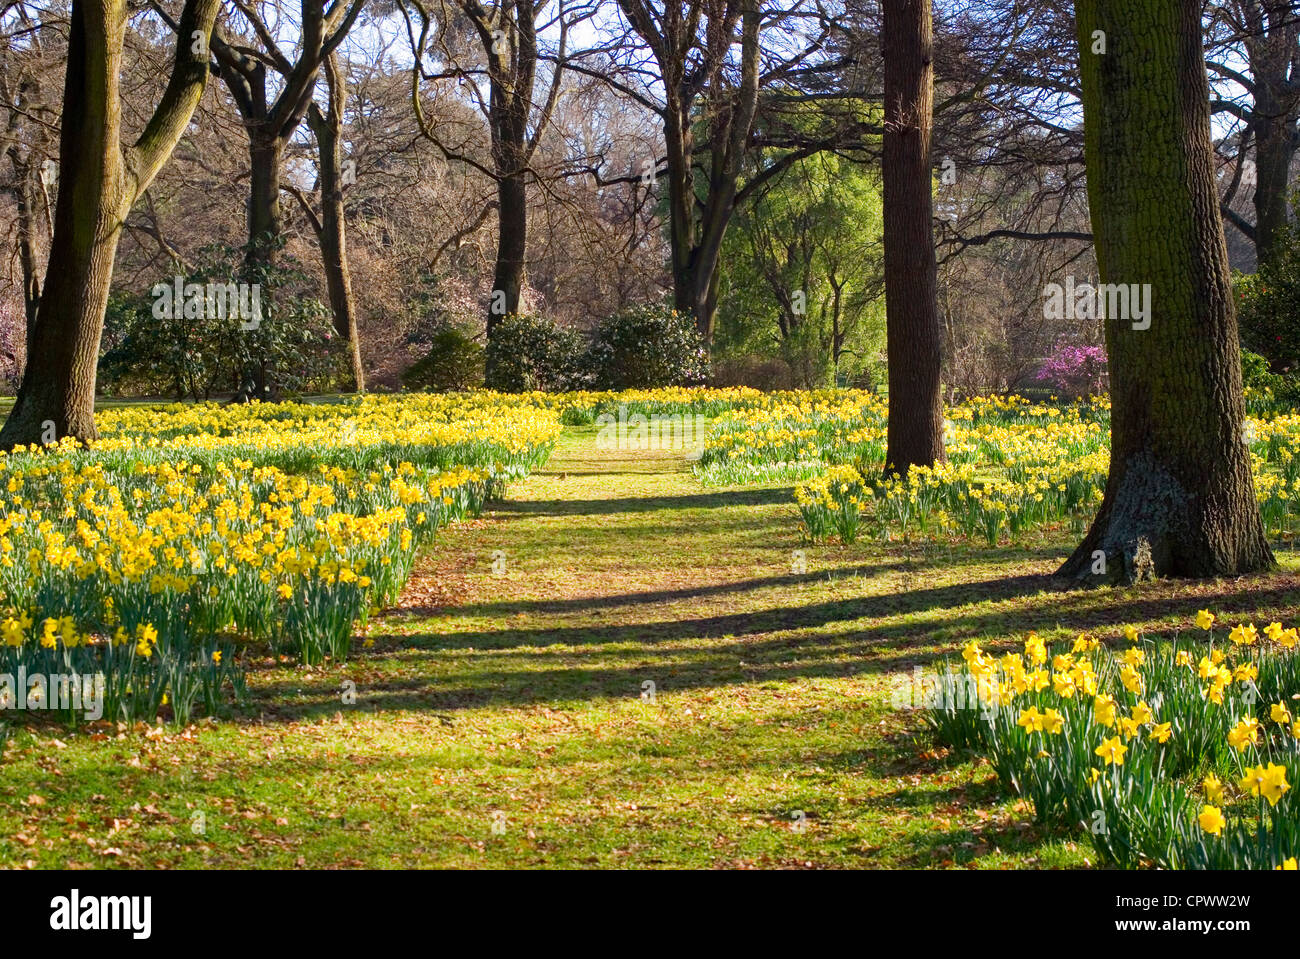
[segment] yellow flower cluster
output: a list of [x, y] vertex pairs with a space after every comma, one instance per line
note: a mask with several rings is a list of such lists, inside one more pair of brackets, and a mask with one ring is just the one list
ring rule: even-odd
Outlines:
[[[887, 406], [878, 396], [857, 391], [842, 390], [735, 397], [732, 408], [715, 419], [697, 468], [706, 482], [741, 483], [783, 479], [803, 482], [797, 501], [810, 539], [833, 526], [828, 515], [813, 518], [810, 513], [848, 509], [851, 502], [843, 497], [828, 504], [821, 492], [835, 485], [820, 481], [820, 474], [831, 467], [853, 467], [868, 491], [861, 508], [884, 536], [956, 536], [985, 539], [991, 544], [1020, 537], [1028, 531], [1063, 524], [1080, 534], [1101, 501], [1109, 466], [1109, 401], [1104, 398], [1074, 404], [1034, 403], [1019, 397], [977, 397], [947, 408], [943, 444], [949, 461], [932, 469], [913, 469], [905, 482], [880, 478], [884, 471]], [[1257, 498], [1269, 533], [1289, 537], [1300, 525], [1300, 415], [1291, 414], [1247, 422]]]
[[372, 608], [397, 598], [417, 550], [442, 524], [478, 510], [505, 482], [543, 461], [561, 427], [556, 411], [488, 394], [483, 397], [366, 397], [348, 403], [134, 408], [105, 412], [100, 423], [104, 438], [88, 449], [70, 441], [52, 449], [17, 450], [0, 460], [0, 665], [109, 673], [108, 688], [122, 715], [144, 715], [166, 700], [179, 712], [199, 695], [209, 699], [239, 664], [232, 643], [258, 639], [309, 662], [346, 658], [356, 622]]
[[[1089, 837], [1105, 857], [1124, 865], [1156, 864], [1172, 868], [1293, 868], [1300, 841], [1300, 820], [1291, 790], [1300, 772], [1300, 724], [1293, 715], [1292, 701], [1300, 698], [1300, 633], [1274, 621], [1260, 629], [1246, 621], [1227, 630], [1223, 647], [1155, 639], [1128, 625], [1118, 632], [1127, 647], [1116, 651], [1086, 633], [1055, 654], [1041, 636], [1030, 632], [1021, 651], [993, 656], [972, 640], [961, 649], [961, 663], [949, 666], [943, 681], [949, 689], [968, 688], [967, 697], [941, 697], [927, 704], [928, 719], [942, 740], [986, 752], [1005, 785], [1032, 798], [1041, 819], [1056, 816], [1090, 827]], [[1217, 617], [1201, 609], [1195, 622], [1212, 641]]]

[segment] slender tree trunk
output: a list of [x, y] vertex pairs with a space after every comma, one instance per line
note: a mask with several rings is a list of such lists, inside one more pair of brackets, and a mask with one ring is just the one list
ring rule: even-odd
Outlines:
[[675, 60], [661, 62], [668, 94], [663, 115], [667, 163], [669, 222], [675, 308], [691, 316], [707, 347], [712, 342], [720, 288], [720, 257], [723, 240], [736, 207], [740, 176], [757, 108], [760, 79], [760, 35], [763, 15], [757, 3], [747, 0], [742, 8], [739, 58], [741, 73], [739, 86], [725, 92], [730, 99], [724, 108], [714, 103], [714, 114], [706, 119], [709, 172], [702, 213], [695, 185], [692, 95], [683, 91], [691, 81], [667, 70], [684, 70], [684, 65]]
[[25, 317], [25, 342], [31, 341], [43, 284], [43, 237], [51, 235], [53, 231], [48, 192], [53, 184], [47, 182], [44, 165], [34, 151], [20, 146], [27, 128], [27, 118], [32, 112], [33, 92], [36, 100], [40, 101], [40, 83], [25, 80], [19, 83], [16, 95], [10, 94], [6, 83], [3, 92], [16, 101], [16, 109], [12, 110], [7, 131], [12, 142], [6, 151], [13, 167], [15, 186], [12, 192], [15, 201], [17, 251], [22, 277]]
[[34, 213], [38, 205], [35, 177], [39, 174], [32, 167], [31, 158], [20, 161], [15, 157], [14, 162], [15, 175], [18, 182], [16, 194], [16, 221], [19, 259], [22, 274], [26, 329], [28, 337], [32, 336], [41, 295], [42, 277]]
[[[1109, 309], [1105, 323], [1112, 401], [1110, 470], [1102, 504], [1089, 534], [1058, 572], [1078, 579], [1133, 582], [1159, 574], [1204, 577], [1262, 571], [1273, 566], [1254, 493], [1249, 454], [1243, 435], [1245, 417], [1237, 330], [1222, 222], [1216, 195], [1199, 3], [1189, 0], [1077, 0], [1089, 202], [1102, 283], [1138, 285], [1127, 310]], [[1132, 299], [1149, 285], [1148, 311], [1134, 310]], [[1106, 53], [1091, 54], [1095, 30], [1106, 34]]]
[[[244, 283], [259, 283], [263, 267], [276, 263], [281, 234], [280, 188], [284, 141], [274, 134], [268, 134], [257, 127], [251, 127], [249, 132], [250, 188], [246, 219], [248, 236], [244, 264]], [[267, 363], [263, 355], [255, 357], [240, 372], [240, 385], [236, 393], [236, 399], [270, 400], [273, 395]]]
[[343, 115], [346, 104], [346, 87], [331, 58], [325, 63], [330, 101], [328, 113], [322, 113], [313, 103], [306, 118], [317, 140], [320, 162], [322, 209], [318, 235], [336, 334], [348, 344], [353, 390], [364, 393], [365, 383], [348, 263], [341, 149]]
[[889, 395], [885, 473], [905, 475], [913, 465], [931, 466], [946, 459], [942, 441], [941, 330], [937, 308], [937, 272], [932, 231], [932, 175], [930, 162], [933, 97], [932, 24], [930, 0], [884, 0], [883, 43], [885, 108], [883, 144], [883, 226]]
[[[674, 305], [678, 311], [693, 316], [697, 316], [697, 304], [693, 281], [693, 255], [695, 244], [695, 221], [693, 175], [693, 134], [688, 113], [680, 109], [676, 97], [669, 96], [664, 125], [668, 195], [670, 250], [674, 292]], [[650, 156], [646, 162], [653, 163], [656, 159]]]
[[498, 29], [487, 47], [491, 88], [489, 106], [492, 158], [497, 187], [498, 243], [493, 285], [486, 318], [486, 337], [491, 340], [504, 316], [518, 313], [525, 279], [528, 221], [526, 171], [531, 155], [528, 124], [532, 111], [538, 50], [536, 44], [534, 8], [521, 4], [514, 10], [503, 7], [502, 17], [510, 26], [509, 37]]
[[[1279, 241], [1287, 225], [1290, 194], [1290, 167], [1295, 148], [1294, 121], [1285, 112], [1273, 116], [1265, 104], [1257, 102], [1255, 111], [1258, 118], [1255, 123], [1256, 161], [1256, 182], [1253, 202], [1256, 214], [1255, 241], [1257, 263], [1261, 264], [1273, 258]], [[1282, 110], [1281, 103], [1274, 103], [1273, 109]]]
[[1290, 167], [1297, 145], [1296, 121], [1300, 100], [1292, 74], [1297, 42], [1293, 11], [1286, 0], [1250, 0], [1238, 5], [1245, 29], [1251, 34], [1245, 42], [1245, 49], [1254, 83], [1249, 130], [1254, 139], [1256, 180], [1253, 201], [1256, 217], [1254, 235], [1257, 262], [1261, 265], [1273, 259], [1287, 224], [1290, 204]]

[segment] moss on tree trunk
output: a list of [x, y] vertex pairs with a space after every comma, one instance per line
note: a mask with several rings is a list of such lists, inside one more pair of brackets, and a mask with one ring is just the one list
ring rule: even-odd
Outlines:
[[1256, 501], [1243, 429], [1245, 416], [1238, 339], [1222, 223], [1214, 183], [1207, 83], [1201, 45], [1200, 5], [1189, 0], [1077, 0], [1076, 13], [1080, 48], [1089, 200], [1101, 279], [1108, 284], [1150, 285], [1149, 316], [1107, 315], [1105, 326], [1110, 368], [1112, 427], [1110, 468], [1104, 499], [1090, 532], [1059, 572], [1080, 579], [1131, 582], [1162, 574], [1202, 577], [1259, 571], [1273, 566]]

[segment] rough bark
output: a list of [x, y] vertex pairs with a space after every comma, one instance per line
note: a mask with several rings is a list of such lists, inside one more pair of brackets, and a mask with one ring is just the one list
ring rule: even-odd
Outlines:
[[[1076, 16], [1080, 47], [1089, 201], [1099, 269], [1104, 284], [1150, 284], [1150, 319], [1107, 315], [1105, 323], [1112, 401], [1110, 470], [1102, 504], [1088, 535], [1058, 572], [1078, 579], [1132, 582], [1158, 575], [1205, 577], [1265, 570], [1273, 565], [1254, 494], [1248, 449], [1243, 440], [1244, 408], [1237, 330], [1223, 229], [1214, 182], [1207, 81], [1201, 44], [1200, 5], [1190, 0], [1077, 0]], [[1106, 32], [1106, 54], [1089, 53], [1095, 30]]]
[[250, 136], [249, 151], [250, 175], [250, 192], [246, 219], [248, 239], [246, 256], [250, 264], [273, 264], [280, 243], [281, 227], [281, 207], [280, 203], [281, 173], [285, 141], [276, 136], [257, 131]]
[[30, 333], [26, 371], [13, 408], [0, 433], [0, 449], [68, 436], [88, 441], [97, 439], [93, 413], [99, 347], [115, 256], [123, 222], [131, 208], [167, 160], [196, 108], [208, 73], [206, 48], [196, 53], [190, 38], [196, 30], [208, 36], [220, 0], [188, 0], [180, 20], [181, 34], [169, 83], [154, 113], [136, 143], [124, 150], [120, 142], [119, 80], [127, 16], [126, 0], [74, 0], [71, 10], [60, 149], [59, 187], [47, 274], [51, 279], [42, 295]]
[[497, 181], [498, 242], [493, 284], [494, 298], [489, 304], [486, 322], [487, 335], [489, 339], [494, 336], [497, 327], [505, 316], [517, 313], [525, 279], [527, 231], [527, 208], [526, 187], [521, 176], [505, 176]]
[[345, 82], [331, 57], [326, 63], [326, 75], [329, 98], [328, 112], [323, 112], [313, 103], [306, 118], [317, 140], [320, 167], [321, 217], [314, 223], [319, 241], [335, 331], [348, 346], [352, 386], [356, 392], [365, 392], [365, 376], [361, 355], [348, 261], [342, 165], [342, 127], [347, 94]]
[[933, 100], [932, 17], [929, 0], [884, 0], [882, 37], [884, 66], [885, 116], [882, 177], [884, 263], [889, 395], [885, 473], [905, 475], [912, 466], [931, 466], [944, 460], [941, 379], [941, 331], [937, 308], [937, 273], [932, 230], [932, 177], [930, 161]]

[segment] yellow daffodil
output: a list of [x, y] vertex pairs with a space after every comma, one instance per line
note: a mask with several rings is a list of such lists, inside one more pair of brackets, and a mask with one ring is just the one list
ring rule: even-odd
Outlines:
[[1105, 740], [1094, 750], [1094, 754], [1104, 759], [1107, 765], [1123, 766], [1124, 758], [1128, 748], [1122, 743], [1120, 737], [1118, 736]]
[[1222, 783], [1214, 773], [1209, 773], [1203, 778], [1202, 785], [1207, 800], [1211, 803], [1221, 803], [1224, 795], [1224, 788]]
[[1239, 646], [1244, 645], [1249, 646], [1254, 644], [1257, 640], [1257, 633], [1256, 628], [1253, 623], [1245, 625], [1238, 624], [1230, 631], [1229, 640], [1235, 645]]
[[1236, 724], [1228, 735], [1228, 743], [1239, 752], [1244, 752], [1247, 747], [1256, 743], [1259, 727], [1258, 721], [1253, 717], [1247, 717]]
[[1212, 805], [1204, 805], [1198, 816], [1198, 824], [1203, 831], [1211, 835], [1220, 836], [1226, 825], [1226, 820], [1223, 815], [1220, 808]]

